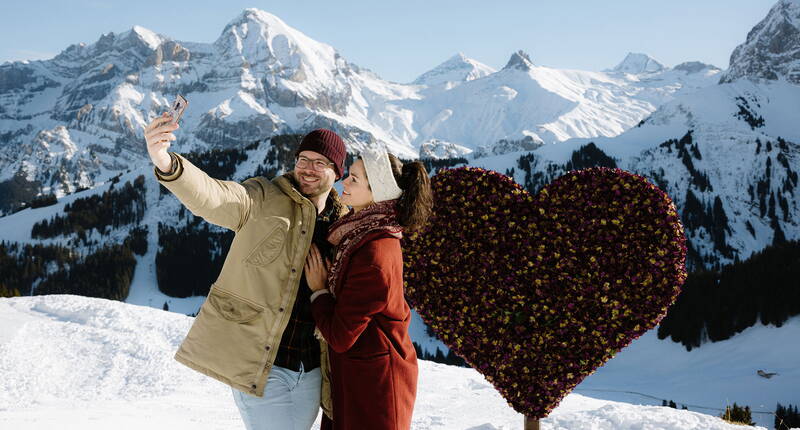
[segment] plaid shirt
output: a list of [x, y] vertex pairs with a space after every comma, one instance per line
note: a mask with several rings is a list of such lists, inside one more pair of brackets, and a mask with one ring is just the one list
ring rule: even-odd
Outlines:
[[[312, 370], [320, 366], [320, 343], [314, 336], [315, 322], [312, 315], [310, 298], [311, 294], [304, 272], [301, 277], [296, 300], [292, 310], [289, 323], [284, 331], [274, 365], [286, 368], [295, 371], [299, 371], [301, 362], [305, 372]], [[332, 246], [326, 239], [330, 225], [335, 221], [334, 216], [336, 211], [329, 196], [325, 211], [317, 216], [312, 241], [320, 250], [323, 255], [331, 255]]]

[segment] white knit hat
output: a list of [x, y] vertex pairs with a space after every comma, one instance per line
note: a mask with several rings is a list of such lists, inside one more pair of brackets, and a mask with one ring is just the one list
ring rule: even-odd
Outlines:
[[376, 148], [368, 148], [362, 151], [360, 155], [364, 163], [368, 181], [372, 191], [373, 199], [375, 203], [399, 198], [403, 192], [398, 186], [393, 173], [387, 151], [383, 146]]

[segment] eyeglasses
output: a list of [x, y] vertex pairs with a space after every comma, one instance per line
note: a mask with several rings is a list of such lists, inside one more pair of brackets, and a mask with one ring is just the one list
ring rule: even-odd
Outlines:
[[296, 161], [295, 166], [297, 168], [304, 169], [311, 168], [316, 171], [321, 171], [330, 166], [334, 165], [334, 163], [325, 161], [320, 159], [312, 160], [302, 156], [299, 156]]

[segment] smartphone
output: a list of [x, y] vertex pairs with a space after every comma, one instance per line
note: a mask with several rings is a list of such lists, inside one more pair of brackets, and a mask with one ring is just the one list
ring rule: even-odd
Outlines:
[[188, 101], [181, 95], [177, 95], [177, 96], [171, 107], [169, 112], [172, 119], [172, 123], [177, 123], [180, 118], [188, 105]]

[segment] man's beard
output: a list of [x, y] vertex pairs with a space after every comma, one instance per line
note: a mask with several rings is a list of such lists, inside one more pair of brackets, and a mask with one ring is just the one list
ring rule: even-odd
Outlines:
[[329, 192], [332, 187], [333, 183], [326, 183], [327, 176], [313, 176], [319, 178], [319, 182], [315, 185], [309, 184], [304, 184], [299, 176], [298, 172], [294, 172], [295, 180], [298, 185], [299, 190], [302, 195], [307, 198], [312, 198]]

